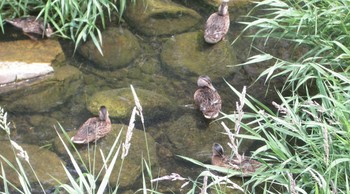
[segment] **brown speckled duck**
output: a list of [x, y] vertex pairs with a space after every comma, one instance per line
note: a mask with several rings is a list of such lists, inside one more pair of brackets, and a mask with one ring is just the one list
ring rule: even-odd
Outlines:
[[228, 10], [228, 1], [230, 0], [222, 0], [222, 2], [218, 9], [218, 12], [211, 14], [208, 19], [205, 26], [204, 38], [207, 43], [214, 44], [218, 42], [224, 38], [228, 31], [229, 30], [230, 22]]
[[46, 24], [46, 28], [45, 29], [44, 22], [41, 18], [37, 19], [37, 18], [33, 16], [28, 16], [28, 17], [9, 19], [4, 20], [18, 28], [22, 29], [23, 33], [29, 37], [34, 40], [38, 40], [37, 39], [34, 35], [39, 35], [49, 37], [53, 34], [53, 31], [49, 23]]
[[211, 80], [208, 76], [204, 75], [205, 76], [200, 76], [197, 81], [198, 88], [194, 94], [194, 99], [195, 103], [199, 108], [202, 112], [205, 118], [210, 119], [214, 119], [218, 116], [221, 109], [221, 98], [217, 91], [213, 86], [211, 82]]
[[111, 123], [108, 112], [105, 106], [101, 106], [100, 109], [99, 113], [99, 117], [97, 117], [89, 118], [79, 129], [76, 134], [76, 135], [71, 138], [72, 142], [78, 144], [85, 144], [90, 142], [95, 141], [106, 135], [110, 132], [112, 128]]
[[212, 156], [211, 161], [212, 165], [218, 166], [230, 169], [236, 170], [242, 172], [242, 177], [250, 176], [253, 173], [260, 167], [261, 167], [261, 163], [257, 161], [244, 156], [240, 159], [234, 157], [232, 158], [229, 157], [224, 155], [224, 151], [223, 147], [219, 144], [218, 143], [214, 143], [212, 149]]

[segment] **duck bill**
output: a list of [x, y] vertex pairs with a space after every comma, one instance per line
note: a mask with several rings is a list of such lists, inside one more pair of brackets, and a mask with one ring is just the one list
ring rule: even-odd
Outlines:
[[216, 90], [211, 83], [208, 87], [213, 91], [215, 92]]

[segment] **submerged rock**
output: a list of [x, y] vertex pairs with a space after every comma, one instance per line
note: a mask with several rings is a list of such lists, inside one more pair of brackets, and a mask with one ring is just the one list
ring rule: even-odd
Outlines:
[[[133, 96], [130, 88], [122, 88], [120, 89], [108, 90], [96, 93], [88, 100], [87, 105], [88, 110], [95, 115], [101, 105], [105, 105], [108, 109], [110, 117], [114, 117], [122, 119], [127, 119], [130, 117], [132, 110], [135, 105]], [[171, 101], [166, 97], [152, 91], [147, 90], [143, 89], [135, 89], [141, 104], [143, 108], [143, 114], [147, 120], [157, 119], [161, 120], [162, 118], [167, 117], [166, 113], [170, 111], [173, 107]]]
[[166, 134], [173, 146], [173, 153], [179, 155], [189, 157], [201, 161], [210, 161], [212, 143], [217, 142], [227, 142], [228, 138], [223, 133], [222, 135], [223, 129], [219, 124], [215, 122], [208, 124], [206, 120], [201, 117], [196, 117], [196, 115], [189, 114], [185, 114], [176, 121], [166, 130]]
[[79, 51], [83, 56], [92, 61], [99, 67], [107, 69], [111, 68], [113, 69], [125, 67], [129, 63], [140, 53], [140, 46], [137, 39], [129, 30], [121, 28], [113, 28], [108, 29], [102, 33], [102, 37], [103, 41], [102, 49], [103, 55], [99, 52], [92, 40], [88, 41], [79, 48]]
[[[179, 155], [188, 157], [204, 162], [209, 163], [212, 153], [212, 147], [213, 143], [219, 143], [226, 148], [226, 144], [230, 141], [228, 137], [225, 133], [224, 128], [217, 122], [211, 122], [203, 119], [199, 112], [197, 115], [190, 114], [186, 114], [182, 116], [169, 127], [165, 131], [166, 134], [173, 147], [172, 148], [173, 153]], [[239, 148], [242, 153], [246, 152], [250, 147], [254, 141], [244, 140], [241, 144]], [[227, 154], [231, 154], [229, 150], [225, 150]]]
[[203, 32], [191, 32], [178, 35], [166, 41], [163, 47], [161, 54], [161, 59], [163, 64], [172, 71], [179, 76], [186, 78], [190, 76], [196, 75], [196, 79], [200, 75], [206, 75], [210, 76], [213, 80], [231, 75], [235, 70], [234, 68], [228, 68], [227, 65], [236, 65], [236, 56], [231, 46], [228, 41], [221, 41], [214, 45], [208, 44], [204, 42], [203, 36]]
[[173, 2], [168, 0], [145, 0], [143, 1], [136, 1], [135, 4], [129, 4], [125, 12], [125, 17], [129, 25], [133, 26], [136, 29], [142, 33], [149, 36], [162, 35], [170, 35], [180, 33], [188, 30], [200, 22], [201, 16], [195, 11]]
[[[46, 190], [51, 188], [58, 184], [58, 183], [55, 179], [59, 180], [60, 182], [64, 183], [68, 181], [64, 170], [62, 164], [65, 165], [65, 162], [60, 160], [60, 158], [54, 153], [46, 149], [41, 148], [38, 146], [26, 144], [19, 144], [27, 153], [29, 157], [29, 161], [40, 181], [43, 185]], [[1, 155], [5, 157], [11, 164], [15, 165], [18, 171], [17, 163], [15, 159], [15, 154], [13, 150], [9, 141], [0, 141]], [[1, 163], [4, 167], [6, 175], [6, 179], [16, 186], [21, 187], [20, 185], [18, 174], [8, 165], [6, 161], [0, 158]], [[38, 183], [27, 161], [19, 157], [25, 172], [28, 179], [32, 186]], [[0, 184], [3, 185], [3, 179], [0, 179]]]
[[[121, 157], [122, 151], [122, 147], [120, 147], [118, 158], [111, 175], [109, 181], [112, 185], [117, 183], [118, 179], [119, 181], [120, 187], [124, 188], [132, 185], [142, 173], [142, 164], [144, 159], [150, 167], [157, 163], [156, 146], [154, 139], [147, 133], [138, 129], [134, 129], [132, 134], [130, 150], [124, 160], [120, 176], [119, 177], [119, 172], [122, 162]], [[81, 155], [83, 160], [85, 164], [89, 164], [88, 160], [94, 156], [95, 146], [97, 146], [97, 150], [101, 149], [105, 157], [107, 157], [109, 152], [112, 150], [112, 146], [121, 130], [122, 132], [116, 148], [113, 151], [113, 155], [120, 144], [120, 143], [125, 141], [128, 126], [120, 124], [112, 124], [112, 131], [104, 137], [99, 140], [96, 144], [92, 143], [88, 149], [88, 145], [78, 145], [79, 154]], [[96, 151], [95, 168], [98, 171], [103, 168], [103, 160], [100, 154], [100, 151]], [[60, 140], [56, 139], [54, 144], [55, 150], [61, 154], [66, 155], [66, 152]], [[105, 172], [103, 169], [101, 177], [99, 176], [98, 180], [101, 181]], [[76, 131], [69, 132], [70, 138], [74, 135]], [[79, 158], [75, 153], [75, 158], [78, 162]], [[65, 140], [66, 145], [69, 145], [67, 140]], [[149, 144], [146, 147], [146, 141]]]
[[66, 65], [66, 66], [57, 67], [54, 74], [46, 79], [40, 82], [30, 86], [30, 89], [23, 88], [4, 93], [0, 95], [0, 104], [5, 105], [7, 110], [13, 112], [24, 112], [28, 113], [39, 112], [46, 112], [62, 104], [69, 98], [75, 94], [77, 89], [81, 83], [81, 72], [75, 67]]

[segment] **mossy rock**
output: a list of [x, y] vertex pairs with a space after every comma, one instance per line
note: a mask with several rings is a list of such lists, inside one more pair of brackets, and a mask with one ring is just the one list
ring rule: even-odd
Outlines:
[[236, 59], [236, 55], [228, 41], [221, 41], [215, 45], [204, 43], [203, 32], [191, 32], [178, 35], [168, 40], [164, 43], [163, 48], [161, 54], [161, 59], [163, 64], [168, 68], [175, 74], [181, 77], [186, 78], [190, 76], [196, 75], [197, 78], [200, 75], [207, 75], [213, 79], [217, 79], [231, 75], [235, 70], [235, 68], [229, 67], [228, 69], [227, 65], [233, 65], [237, 64]]
[[[213, 143], [219, 143], [225, 148], [226, 154], [230, 155], [231, 152], [227, 144], [230, 141], [223, 127], [219, 122], [211, 121], [204, 119], [198, 109], [198, 114], [191, 114], [189, 113], [182, 116], [169, 127], [165, 131], [166, 135], [173, 146], [171, 151], [175, 154], [192, 158], [206, 163], [210, 163], [210, 159], [212, 154], [212, 147]], [[247, 152], [254, 143], [255, 141], [245, 140], [240, 144], [239, 151], [241, 153]], [[227, 123], [225, 124], [229, 127], [234, 127]], [[240, 131], [243, 133], [245, 131]]]
[[137, 39], [129, 30], [121, 28], [112, 27], [102, 32], [102, 37], [103, 43], [102, 48], [103, 56], [99, 51], [92, 40], [88, 41], [79, 48], [79, 52], [86, 58], [94, 62], [99, 67], [107, 69], [118, 69], [126, 66], [140, 53], [141, 49]]
[[162, 35], [170, 35], [180, 33], [188, 30], [193, 27], [200, 22], [201, 16], [195, 11], [173, 2], [168, 0], [145, 0], [143, 1], [136, 1], [135, 4], [130, 4], [128, 5], [124, 15], [129, 25], [133, 26], [136, 29], [142, 33], [149, 36]]
[[208, 125], [208, 121], [202, 118], [200, 114], [196, 115], [189, 114], [185, 114], [172, 124], [165, 132], [170, 142], [172, 143], [173, 147], [172, 151], [175, 154], [188, 157], [204, 162], [209, 162], [211, 154], [213, 142], [224, 144], [228, 139], [226, 135], [222, 134], [223, 128], [217, 122], [213, 122]]
[[[242, 7], [253, 3], [252, 2], [251, 0], [232, 0], [228, 2], [229, 9], [231, 7], [237, 8]], [[222, 0], [204, 0], [205, 3], [216, 7], [219, 7], [220, 3], [221, 5]]]
[[[135, 105], [133, 96], [130, 88], [123, 88], [119, 89], [109, 90], [94, 93], [87, 103], [87, 107], [90, 112], [96, 115], [98, 112], [100, 106], [103, 105], [107, 107], [110, 117], [113, 117], [123, 119], [127, 119], [131, 116], [132, 110]], [[173, 103], [166, 97], [152, 91], [147, 90], [143, 89], [135, 89], [140, 102], [143, 109], [143, 113], [144, 117], [151, 120], [156, 119], [161, 119], [169, 116], [168, 113], [173, 107]]]
[[81, 77], [81, 72], [76, 68], [72, 66], [66, 65], [67, 66], [56, 67], [54, 75], [39, 83], [30, 87], [30, 89], [24, 88], [19, 90], [15, 90], [10, 92], [5, 95], [0, 96], [0, 104], [6, 105], [6, 110], [13, 112], [21, 112], [30, 113], [47, 112], [58, 106], [62, 104], [69, 98], [75, 94], [82, 82]]
[[[48, 150], [35, 145], [23, 144], [19, 144], [27, 153], [29, 157], [29, 161], [45, 190], [47, 190], [59, 184], [55, 179], [59, 180], [60, 182], [65, 183], [68, 181], [66, 174], [62, 165], [65, 165], [65, 162], [61, 160], [56, 154]], [[1, 155], [5, 157], [12, 164], [16, 166], [15, 154], [11, 145], [10, 141], [0, 141]], [[4, 167], [6, 175], [6, 179], [16, 186], [21, 187], [19, 180], [18, 174], [7, 164], [5, 160], [0, 159], [1, 162]], [[21, 158], [20, 159], [21, 163], [23, 167], [27, 177], [32, 186], [38, 183], [27, 161]], [[3, 185], [3, 179], [0, 179], [0, 184]]]
[[[142, 172], [142, 164], [144, 158], [148, 163], [148, 161], [152, 162], [148, 165], [152, 166], [158, 163], [157, 158], [156, 149], [156, 145], [154, 140], [149, 134], [137, 129], [134, 129], [132, 134], [130, 150], [125, 158], [122, 169], [119, 179], [119, 183], [121, 188], [130, 187], [135, 182]], [[117, 145], [121, 145], [121, 142], [125, 142], [125, 138], [127, 133], [128, 126], [120, 124], [112, 124], [112, 131], [103, 138], [99, 139], [97, 143], [91, 143], [89, 149], [86, 144], [82, 145], [76, 145], [83, 160], [87, 165], [89, 156], [92, 157], [96, 146], [97, 146], [97, 151], [101, 149], [105, 157], [107, 157], [109, 152], [119, 133], [121, 129], [122, 131], [120, 138]], [[118, 178], [119, 174], [119, 170], [122, 162], [121, 158], [122, 150], [122, 146], [119, 151], [119, 155], [109, 180], [110, 183], [117, 183]], [[67, 155], [65, 150], [60, 140], [57, 137], [54, 142], [54, 147], [57, 152], [63, 155]], [[99, 170], [103, 168], [103, 161], [99, 151], [98, 151], [96, 156], [95, 163], [95, 169]], [[64, 138], [65, 144], [73, 150], [68, 141]], [[68, 133], [71, 138], [77, 131], [73, 131]], [[76, 153], [75, 155], [74, 153], [76, 161], [79, 158]], [[104, 175], [100, 175], [99, 180], [101, 181]], [[149, 144], [146, 147], [146, 142]]]

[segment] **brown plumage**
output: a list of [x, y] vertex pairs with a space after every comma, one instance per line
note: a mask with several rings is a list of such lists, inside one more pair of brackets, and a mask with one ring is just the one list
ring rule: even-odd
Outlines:
[[5, 21], [13, 25], [18, 28], [22, 29], [23, 33], [32, 39], [37, 40], [37, 38], [33, 35], [39, 35], [49, 37], [53, 34], [53, 31], [49, 23], [46, 24], [46, 26], [45, 28], [44, 22], [41, 18], [37, 19], [37, 18], [33, 16], [29, 16], [29, 17], [18, 18], [10, 19], [6, 19]]
[[112, 127], [108, 112], [105, 106], [101, 106], [100, 109], [99, 113], [99, 117], [97, 117], [89, 118], [79, 129], [76, 134], [76, 135], [71, 138], [72, 142], [78, 144], [85, 144], [90, 142], [95, 141], [106, 135], [110, 132]]
[[231, 158], [227, 156], [224, 155], [224, 151], [222, 146], [218, 143], [214, 143], [212, 149], [212, 156], [211, 161], [212, 165], [218, 166], [230, 169], [236, 170], [242, 172], [242, 176], [244, 177], [249, 176], [253, 173], [260, 167], [261, 167], [261, 163], [248, 157], [243, 156], [242, 155], [240, 159], [236, 157]]
[[218, 12], [211, 14], [208, 19], [206, 23], [204, 35], [204, 38], [207, 43], [214, 44], [218, 42], [224, 38], [228, 31], [229, 30], [230, 22], [228, 10], [228, 0], [223, 0], [221, 4], [218, 9]]
[[195, 103], [199, 108], [202, 112], [205, 118], [210, 119], [214, 119], [218, 116], [221, 109], [221, 97], [213, 86], [209, 77], [205, 75], [206, 76], [200, 76], [197, 81], [198, 88], [194, 94], [194, 99]]

